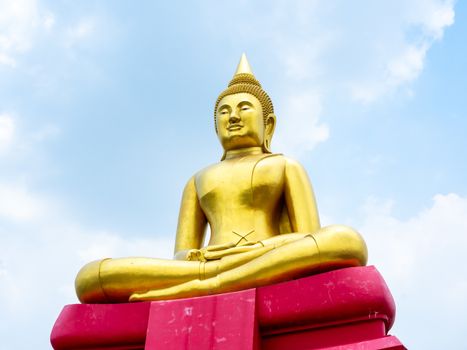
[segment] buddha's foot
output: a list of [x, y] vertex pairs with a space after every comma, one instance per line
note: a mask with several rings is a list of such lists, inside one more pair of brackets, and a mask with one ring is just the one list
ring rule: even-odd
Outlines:
[[139, 293], [133, 293], [129, 299], [130, 302], [141, 301], [169, 300], [174, 299], [203, 296], [213, 294], [215, 294], [219, 287], [219, 282], [217, 277], [213, 277], [205, 280], [200, 280], [198, 279], [190, 281], [171, 287]]

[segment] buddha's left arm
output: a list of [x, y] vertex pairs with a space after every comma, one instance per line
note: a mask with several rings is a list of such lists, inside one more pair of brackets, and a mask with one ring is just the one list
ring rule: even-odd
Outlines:
[[285, 169], [285, 199], [291, 226], [292, 232], [311, 233], [320, 229], [320, 222], [315, 198], [311, 184], [305, 169], [297, 162], [286, 158]]
[[194, 176], [188, 182], [184, 190], [179, 215], [175, 247], [175, 259], [185, 259], [189, 250], [196, 249], [200, 249], [203, 243], [207, 224], [207, 220], [200, 205], [196, 190]]

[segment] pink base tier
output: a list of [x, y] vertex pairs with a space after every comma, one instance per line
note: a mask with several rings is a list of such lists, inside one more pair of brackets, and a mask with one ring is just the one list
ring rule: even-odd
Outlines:
[[52, 345], [55, 350], [75, 350], [79, 349], [96, 350], [164, 349], [203, 350], [213, 349], [276, 350], [282, 349], [307, 350], [315, 349], [330, 350], [358, 349], [363, 350], [384, 349], [401, 350], [405, 348], [397, 338], [387, 334], [394, 321], [395, 313], [395, 304], [388, 287], [379, 273], [373, 266], [341, 269], [279, 284], [236, 292], [204, 297], [165, 301], [121, 304], [75, 304], [65, 306], [54, 325], [51, 336]]

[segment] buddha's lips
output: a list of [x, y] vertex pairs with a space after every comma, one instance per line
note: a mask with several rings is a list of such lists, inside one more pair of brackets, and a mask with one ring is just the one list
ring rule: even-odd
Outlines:
[[227, 130], [232, 131], [241, 130], [239, 129], [243, 128], [243, 125], [235, 124], [236, 125], [232, 125], [227, 128]]

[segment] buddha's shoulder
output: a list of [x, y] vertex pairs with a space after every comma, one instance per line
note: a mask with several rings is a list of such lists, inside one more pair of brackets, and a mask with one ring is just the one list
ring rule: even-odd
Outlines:
[[287, 157], [284, 156], [284, 164], [287, 169], [292, 170], [304, 170], [304, 168], [301, 163], [294, 159]]
[[263, 159], [262, 157], [261, 163], [268, 163], [273, 166], [276, 166], [292, 168], [302, 168], [302, 166], [298, 161], [288, 157], [280, 153], [276, 153], [278, 154], [272, 154], [266, 155]]
[[195, 183], [197, 183], [208, 177], [215, 176], [219, 176], [219, 175], [222, 171], [223, 166], [222, 162], [218, 162], [220, 163], [215, 163], [205, 167], [200, 170], [194, 174], [192, 178], [194, 179]]
[[211, 164], [210, 165], [203, 168], [197, 172], [195, 173], [194, 177], [197, 178], [201, 177], [204, 175], [215, 172], [219, 171], [222, 167], [223, 169], [223, 163], [221, 162], [217, 163]]
[[280, 168], [280, 172], [286, 176], [296, 174], [306, 174], [306, 171], [302, 164], [296, 160], [288, 157], [281, 154], [272, 154], [269, 158], [265, 159], [264, 168], [269, 169], [273, 168], [276, 173]]
[[[269, 154], [259, 157], [251, 157], [251, 163], [255, 163], [256, 167], [264, 168], [268, 169], [273, 168], [277, 171], [278, 170], [285, 171], [287, 167], [292, 170], [295, 169], [301, 169], [303, 168], [299, 162], [295, 160], [285, 156], [282, 154]], [[221, 161], [221, 162], [212, 164], [204, 168], [197, 172], [194, 176], [195, 179], [201, 179], [207, 176], [219, 176], [226, 171], [230, 171], [231, 166], [228, 161]]]
[[302, 167], [302, 166], [298, 161], [279, 153], [277, 154], [271, 154], [264, 158], [264, 160], [273, 164], [282, 165], [280, 166], [287, 167]]

